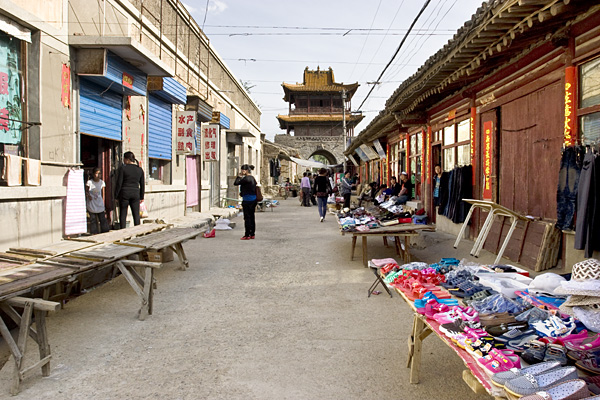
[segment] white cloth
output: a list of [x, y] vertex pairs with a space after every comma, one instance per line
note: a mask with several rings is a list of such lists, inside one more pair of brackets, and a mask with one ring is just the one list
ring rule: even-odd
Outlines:
[[105, 211], [105, 207], [104, 202], [102, 196], [102, 190], [105, 186], [105, 182], [100, 179], [97, 183], [93, 179], [89, 179], [86, 184], [88, 191], [89, 196], [87, 198], [87, 210], [92, 213], [100, 213]]
[[72, 170], [68, 171], [67, 186], [66, 204], [65, 209], [65, 235], [71, 235], [87, 232], [86, 207], [84, 185], [84, 171], [80, 169], [78, 170]]
[[3, 178], [6, 182], [8, 186], [18, 186], [22, 185], [22, 157], [7, 154], [3, 157], [5, 157], [5, 167], [3, 173]]
[[39, 186], [41, 182], [41, 161], [33, 159], [25, 158], [25, 185], [32, 186]]

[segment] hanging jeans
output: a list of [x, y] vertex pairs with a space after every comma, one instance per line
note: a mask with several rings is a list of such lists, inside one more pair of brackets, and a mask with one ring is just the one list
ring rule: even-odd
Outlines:
[[573, 229], [574, 220], [577, 195], [581, 169], [577, 162], [577, 155], [578, 149], [571, 147], [567, 147], [563, 152], [561, 160], [558, 179], [557, 200], [557, 220], [556, 227], [561, 230], [569, 230]]

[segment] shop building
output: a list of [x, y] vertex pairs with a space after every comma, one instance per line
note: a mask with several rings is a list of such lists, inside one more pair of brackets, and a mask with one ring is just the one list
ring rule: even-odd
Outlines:
[[[219, 199], [229, 191], [230, 155], [246, 161], [260, 159], [260, 110], [210, 45], [208, 39], [180, 1], [161, 0], [150, 2], [108, 1], [91, 4], [80, 0], [49, 0], [42, 9], [36, 1], [10, 2], [10, 7], [0, 10], [0, 45], [8, 60], [0, 70], [7, 78], [0, 95], [7, 116], [0, 115], [3, 126], [0, 147], [2, 164], [13, 162], [12, 173], [0, 181], [0, 216], [11, 223], [6, 233], [0, 237], [1, 248], [32, 246], [59, 241], [65, 234], [67, 180], [70, 170], [83, 170], [86, 178], [94, 167], [100, 167], [107, 186], [105, 204], [110, 222], [114, 223], [117, 218], [113, 196], [116, 172], [126, 151], [132, 151], [146, 174], [146, 204], [151, 217], [168, 219], [183, 215], [188, 211], [206, 211], [220, 203]], [[178, 148], [177, 113], [192, 111], [195, 126], [191, 148]], [[214, 160], [206, 161], [202, 155], [202, 124], [211, 122], [218, 126]], [[17, 173], [17, 164], [24, 166], [24, 174]], [[229, 146], [231, 137], [240, 143]]]
[[[412, 76], [403, 83], [386, 102], [386, 107], [353, 141], [346, 154], [357, 155], [361, 146], [372, 146], [377, 139], [385, 143], [387, 153], [386, 162], [360, 161], [363, 171], [378, 163], [387, 170], [387, 178], [406, 170], [416, 184], [413, 196], [421, 201], [431, 220], [436, 221], [438, 230], [457, 234], [461, 226], [461, 213], [450, 218], [437, 214], [433, 201], [434, 166], [439, 164], [446, 173], [470, 170], [471, 185], [461, 182], [464, 198], [489, 199], [524, 216], [534, 216], [534, 221], [519, 224], [504, 256], [533, 268], [543, 245], [555, 247], [554, 265], [559, 257], [569, 266], [583, 258], [583, 252], [573, 248], [573, 233], [553, 227], [557, 221], [557, 192], [563, 147], [579, 145], [594, 145], [600, 137], [597, 127], [599, 98], [595, 83], [600, 73], [598, 36], [600, 32], [600, 6], [591, 2], [498, 0], [484, 3], [446, 45], [435, 54]], [[496, 253], [510, 224], [497, 221], [485, 244], [486, 249]], [[477, 236], [487, 214], [475, 211], [468, 234], [472, 239]], [[559, 238], [550, 244], [544, 241], [548, 235]]]

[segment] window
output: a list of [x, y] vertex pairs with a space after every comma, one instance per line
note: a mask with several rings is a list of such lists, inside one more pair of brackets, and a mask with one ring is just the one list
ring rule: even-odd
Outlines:
[[580, 70], [580, 94], [578, 115], [579, 117], [579, 128], [581, 133], [580, 137], [585, 145], [600, 140], [600, 112], [597, 111], [600, 104], [600, 57], [581, 65]]
[[470, 122], [468, 118], [455, 124], [448, 126], [443, 129], [443, 171], [449, 171], [458, 166], [471, 165], [470, 154]]
[[24, 119], [26, 105], [23, 101], [23, 95], [22, 90], [25, 86], [23, 72], [25, 44], [19, 40], [0, 31], [0, 150], [8, 154], [23, 156], [28, 157], [28, 151], [26, 144], [22, 139], [22, 122]]
[[156, 159], [150, 158], [149, 161], [149, 180], [157, 183], [160, 182], [164, 184], [170, 184], [170, 166], [171, 164], [169, 160]]

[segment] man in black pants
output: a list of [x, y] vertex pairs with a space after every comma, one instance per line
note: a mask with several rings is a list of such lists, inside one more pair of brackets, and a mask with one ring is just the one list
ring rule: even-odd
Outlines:
[[119, 169], [115, 191], [115, 197], [119, 202], [120, 211], [119, 215], [120, 227], [122, 229], [126, 228], [127, 211], [130, 206], [135, 226], [140, 224], [140, 204], [144, 199], [145, 186], [144, 177], [144, 171], [139, 167], [135, 158], [134, 153], [127, 151], [124, 155], [124, 165]]

